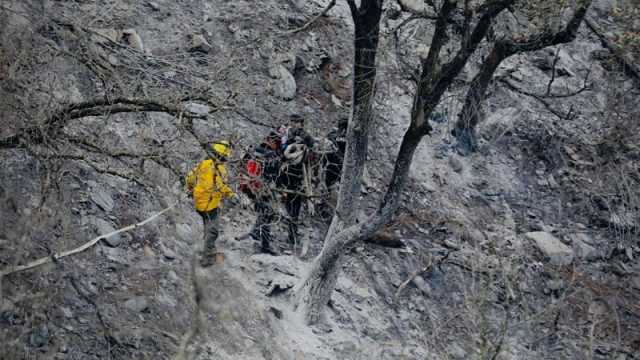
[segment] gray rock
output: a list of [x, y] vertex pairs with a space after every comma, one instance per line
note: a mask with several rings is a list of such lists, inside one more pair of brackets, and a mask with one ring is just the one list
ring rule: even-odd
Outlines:
[[[106, 257], [106, 259], [112, 262], [125, 265], [129, 265], [129, 258], [127, 252], [124, 250], [119, 248], [101, 247], [102, 254]], [[104, 241], [107, 242], [107, 240]]]
[[269, 296], [278, 294], [287, 290], [291, 288], [295, 285], [296, 281], [295, 277], [285, 275], [281, 275], [275, 277], [271, 282], [270, 286], [266, 293]]
[[275, 64], [279, 64], [285, 67], [289, 72], [294, 73], [295, 71], [297, 59], [294, 53], [290, 52], [284, 52], [282, 53], [278, 53], [275, 57], [274, 62]]
[[443, 245], [450, 249], [459, 250], [461, 247], [459, 243], [456, 240], [452, 239], [445, 239], [443, 243]]
[[[115, 227], [109, 222], [99, 218], [95, 217], [90, 220], [90, 221], [95, 227], [99, 235], [103, 235], [116, 231]], [[121, 234], [116, 234], [102, 239], [108, 246], [112, 247], [116, 247], [120, 245], [123, 240]]]
[[38, 348], [45, 346], [49, 343], [49, 331], [47, 325], [43, 325], [33, 330], [29, 336], [29, 342], [30, 346]]
[[139, 296], [138, 297], [134, 297], [126, 301], [123, 305], [128, 309], [134, 312], [141, 312], [147, 309], [148, 309], [149, 305], [147, 300], [145, 297]]
[[99, 188], [95, 188], [97, 189], [93, 189], [90, 195], [92, 201], [102, 209], [106, 212], [110, 212], [114, 207], [114, 202], [110, 194], [106, 190]]
[[135, 29], [124, 29], [122, 32], [122, 37], [129, 46], [134, 49], [144, 53], [145, 49], [142, 39], [138, 33]]
[[[274, 44], [272, 39], [269, 38], [262, 42], [262, 43], [258, 50], [261, 57], [265, 59], [269, 59], [272, 55], [274, 51]], [[238, 30], [240, 30], [236, 27], [232, 27], [230, 24], [229, 27], [229, 31], [233, 33], [234, 33]]]
[[561, 279], [553, 279], [548, 281], [547, 280], [547, 285], [546, 285], [548, 289], [554, 291], [558, 291], [564, 288], [565, 286], [565, 282]]
[[156, 297], [157, 302], [161, 304], [166, 305], [170, 307], [175, 307], [178, 305], [177, 301], [174, 296], [169, 293], [165, 291], [161, 291]]
[[587, 260], [594, 260], [598, 258], [598, 251], [594, 246], [589, 245], [593, 242], [587, 234], [583, 233], [570, 234], [569, 237], [572, 241], [573, 249], [576, 256], [582, 259]]
[[73, 318], [74, 316], [72, 310], [67, 307], [62, 307], [60, 308], [63, 314], [66, 318]]
[[451, 343], [447, 348], [447, 354], [453, 359], [460, 360], [464, 359], [468, 359], [468, 355], [466, 351], [459, 345], [455, 343]]
[[166, 278], [173, 284], [177, 284], [179, 281], [180, 280], [177, 274], [173, 270], [169, 270], [167, 273]]
[[183, 223], [178, 223], [180, 224], [176, 224], [176, 232], [179, 237], [183, 240], [187, 242], [191, 242], [190, 241], [195, 232], [194, 231], [189, 224]]
[[297, 85], [295, 79], [291, 73], [282, 65], [277, 65], [275, 70], [269, 72], [277, 77], [277, 79], [275, 82], [273, 87], [274, 95], [284, 100], [291, 100], [295, 98], [296, 93], [297, 89]]
[[399, 0], [398, 2], [400, 5], [402, 9], [404, 9], [409, 12], [413, 13], [417, 13], [419, 14], [427, 12], [428, 8], [426, 3], [424, 1], [412, 0]]
[[209, 53], [212, 49], [212, 47], [207, 40], [202, 34], [196, 34], [191, 37], [191, 43], [189, 49], [189, 51], [196, 52]]
[[147, 3], [150, 8], [155, 11], [159, 11], [160, 10], [160, 6], [155, 2], [151, 1], [147, 2]]
[[453, 170], [457, 173], [458, 173], [462, 172], [463, 168], [463, 166], [462, 162], [458, 159], [452, 156], [450, 157], [449, 158], [449, 164]]
[[185, 104], [185, 110], [197, 115], [204, 115], [208, 114], [211, 110], [209, 106], [192, 102]]
[[163, 255], [167, 260], [173, 260], [177, 257], [176, 253], [172, 250], [164, 246], [162, 247]]
[[574, 255], [573, 250], [554, 236], [546, 232], [540, 232], [532, 232], [524, 234], [526, 238], [533, 241], [537, 248], [541, 251], [543, 255], [549, 259], [552, 264], [557, 265], [568, 265], [573, 261]]

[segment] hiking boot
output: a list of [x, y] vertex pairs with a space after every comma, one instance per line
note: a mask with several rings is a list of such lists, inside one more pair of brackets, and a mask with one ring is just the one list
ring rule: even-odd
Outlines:
[[260, 252], [266, 254], [270, 255], [275, 256], [279, 255], [278, 252], [273, 249], [269, 246], [261, 246], [260, 248]]
[[200, 266], [204, 268], [206, 268], [212, 266], [214, 263], [214, 256], [209, 254], [207, 255], [203, 255], [203, 256], [200, 260]]

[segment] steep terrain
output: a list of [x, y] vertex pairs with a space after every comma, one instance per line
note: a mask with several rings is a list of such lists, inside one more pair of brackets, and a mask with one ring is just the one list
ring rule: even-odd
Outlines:
[[[230, 136], [238, 144], [236, 156], [293, 113], [305, 116], [310, 133], [323, 138], [337, 120], [349, 114], [353, 26], [345, 3], [341, 1], [305, 31], [291, 32], [325, 7], [325, 2], [279, 1], [165, 0], [147, 1], [103, 1], [5, 1], [1, 5], [0, 100], [0, 268], [5, 269], [84, 244], [92, 238], [141, 221], [176, 203], [170, 211], [133, 230], [110, 237], [83, 252], [0, 278], [0, 359], [515, 359], [638, 359], [640, 352], [640, 242], [640, 153], [638, 137], [638, 82], [628, 72], [620, 71], [593, 31], [582, 25], [575, 43], [559, 46], [557, 63], [552, 67], [557, 48], [512, 57], [499, 70], [484, 108], [485, 119], [479, 127], [479, 152], [461, 157], [450, 134], [465, 88], [480, 64], [476, 56], [438, 110], [433, 133], [418, 149], [403, 207], [385, 232], [404, 241], [402, 249], [362, 243], [350, 250], [322, 324], [307, 327], [293, 306], [293, 290], [320, 249], [327, 222], [307, 215], [302, 226], [311, 251], [303, 258], [290, 253], [283, 224], [276, 226], [280, 256], [257, 254], [254, 243], [245, 237], [256, 215], [244, 205], [224, 208], [220, 244], [226, 254], [224, 265], [203, 270], [194, 261], [202, 247], [202, 225], [183, 189], [182, 178], [205, 154], [203, 148], [212, 140]], [[363, 196], [363, 211], [378, 198], [388, 181], [392, 160], [409, 117], [411, 100], [389, 30], [403, 21], [391, 15], [400, 10], [394, 3], [385, 11], [375, 126]], [[160, 111], [104, 112], [77, 117], [69, 104], [116, 98], [158, 99]], [[590, 17], [608, 32], [617, 31], [609, 0], [593, 4]], [[5, 141], [29, 126], [45, 127], [56, 123], [55, 136]], [[554, 94], [565, 94], [590, 85], [576, 96], [544, 98], [552, 73]], [[431, 30], [427, 23], [415, 27], [416, 41], [426, 39]]]

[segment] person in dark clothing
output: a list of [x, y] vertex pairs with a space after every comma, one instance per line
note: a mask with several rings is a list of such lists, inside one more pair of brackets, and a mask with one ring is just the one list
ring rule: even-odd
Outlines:
[[289, 124], [282, 142], [282, 146], [284, 151], [290, 144], [303, 144], [310, 148], [314, 146], [314, 141], [313, 137], [308, 134], [304, 128], [304, 118], [299, 115], [291, 115], [289, 120]]
[[284, 156], [285, 162], [282, 167], [278, 181], [279, 186], [283, 187], [289, 191], [283, 194], [283, 198], [288, 217], [288, 238], [290, 243], [295, 244], [299, 235], [298, 232], [298, 224], [302, 202], [303, 182], [304, 178], [303, 161], [306, 150], [305, 144], [291, 144], [285, 149]]
[[249, 235], [254, 239], [260, 241], [260, 250], [265, 253], [276, 254], [271, 246], [272, 238], [271, 229], [271, 225], [275, 220], [276, 214], [272, 206], [274, 199], [270, 186], [276, 182], [280, 167], [280, 155], [279, 150], [280, 138], [274, 131], [267, 136], [267, 138], [250, 154], [245, 155], [245, 166], [248, 177], [241, 187], [242, 191], [248, 195], [254, 202], [254, 209], [257, 215], [255, 223]]
[[290, 125], [283, 140], [283, 150], [284, 163], [282, 167], [278, 181], [279, 186], [283, 186], [288, 192], [283, 195], [283, 198], [288, 216], [288, 239], [290, 243], [295, 244], [299, 236], [298, 229], [298, 224], [303, 198], [304, 168], [304, 163], [308, 150], [312, 148], [314, 144], [314, 139], [304, 129], [304, 119], [298, 115], [292, 115], [290, 118]]
[[331, 130], [328, 135], [328, 139], [333, 146], [334, 151], [330, 152], [323, 158], [325, 165], [325, 183], [328, 189], [329, 189], [335, 184], [339, 182], [346, 149], [346, 135], [348, 124], [348, 119], [344, 118], [339, 121], [338, 126]]

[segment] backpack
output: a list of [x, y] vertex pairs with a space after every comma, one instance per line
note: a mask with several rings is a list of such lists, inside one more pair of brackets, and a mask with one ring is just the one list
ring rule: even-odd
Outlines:
[[255, 197], [257, 193], [263, 185], [262, 179], [263, 167], [262, 163], [254, 156], [247, 154], [243, 159], [242, 164], [242, 168], [239, 187], [240, 191], [246, 194], [251, 198]]

